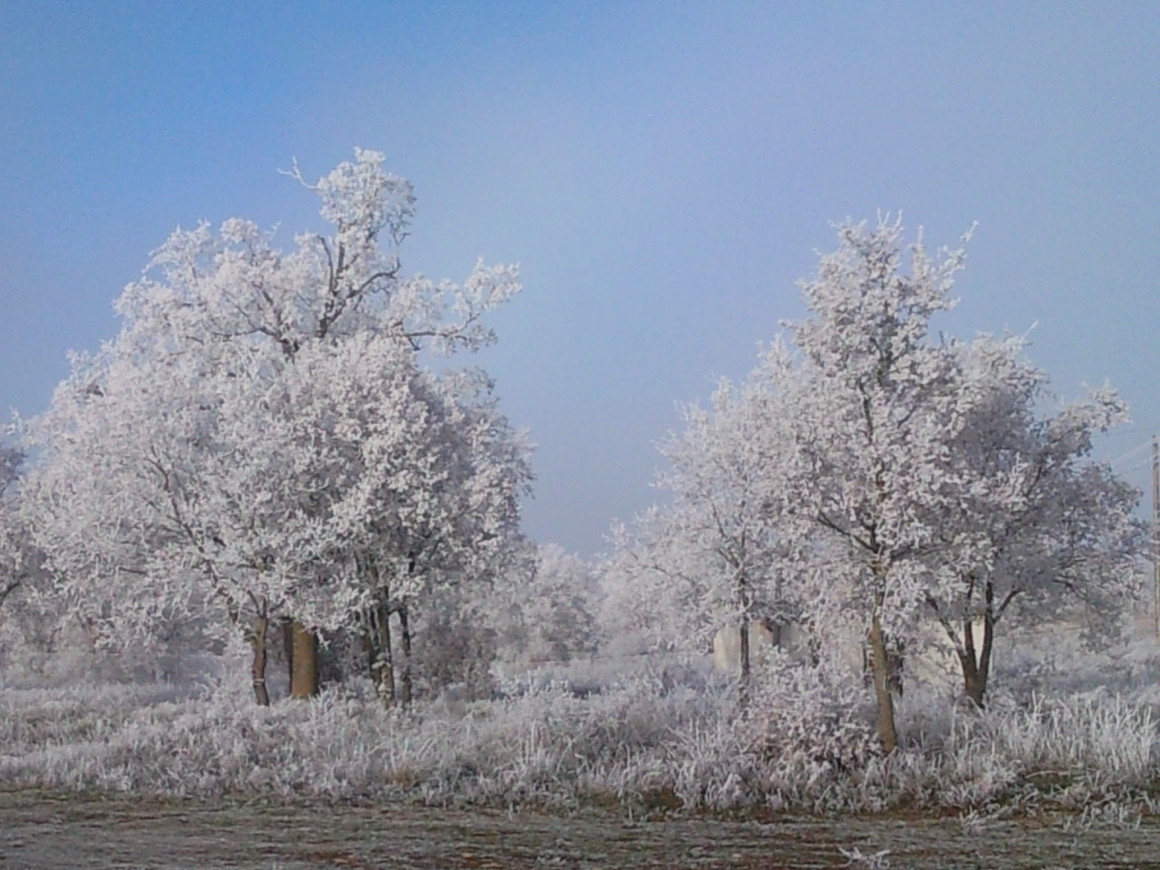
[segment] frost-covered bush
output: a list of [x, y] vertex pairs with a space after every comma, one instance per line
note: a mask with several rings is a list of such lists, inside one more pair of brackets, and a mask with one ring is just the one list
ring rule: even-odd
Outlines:
[[[491, 668], [497, 653], [496, 632], [481, 612], [479, 597], [468, 597], [460, 593], [455, 595], [435, 595], [416, 612], [418, 625], [412, 662], [417, 697], [431, 699], [450, 687], [456, 687], [461, 694], [475, 698], [489, 696], [493, 688]], [[395, 658], [401, 664], [402, 656]]]
[[1056, 623], [1043, 626], [1037, 631], [1016, 635], [1012, 644], [997, 661], [995, 677], [999, 684], [1022, 703], [1027, 703], [1036, 695], [1085, 692], [1100, 687], [1160, 706], [1160, 684], [1155, 677], [1160, 671], [1160, 649], [1153, 634], [1150, 617], [1146, 629], [1129, 624], [1125, 626], [1119, 642], [1093, 650], [1084, 641], [1082, 628], [1076, 624]]
[[106, 685], [91, 688], [75, 687], [68, 689], [24, 689], [10, 688], [0, 691], [0, 755], [12, 758], [25, 751], [44, 751], [50, 747], [61, 747], [104, 739], [117, 732], [143, 709], [155, 704], [191, 697], [191, 692], [166, 684], [132, 685]]
[[205, 637], [196, 624], [176, 621], [147, 634], [117, 634], [104, 631], [102, 627], [53, 610], [52, 598], [35, 597], [8, 610], [0, 619], [0, 686], [27, 687], [64, 686], [88, 683], [181, 681], [201, 676], [216, 656], [201, 652], [190, 652], [206, 646]]
[[773, 759], [795, 754], [807, 755], [814, 762], [841, 770], [859, 767], [876, 750], [870, 718], [872, 714], [866, 689], [842, 668], [828, 664], [814, 665], [798, 661], [780, 649], [771, 647], [766, 653], [753, 685], [749, 725], [763, 752]]

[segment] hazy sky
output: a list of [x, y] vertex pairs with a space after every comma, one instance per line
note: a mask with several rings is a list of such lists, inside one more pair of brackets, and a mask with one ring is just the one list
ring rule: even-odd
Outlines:
[[[1065, 398], [1108, 379], [1133, 406], [1135, 421], [1101, 449], [1116, 459], [1160, 429], [1160, 11], [1158, 3], [530, 3], [0, 2], [0, 408], [39, 413], [66, 372], [68, 349], [94, 349], [118, 329], [110, 304], [174, 227], [244, 215], [285, 235], [318, 225], [314, 199], [276, 171], [297, 158], [307, 177], [322, 175], [359, 146], [386, 151], [390, 168], [415, 183], [419, 214], [403, 253], [406, 270], [462, 280], [476, 259], [520, 263], [526, 291], [494, 319], [501, 341], [479, 360], [495, 375], [505, 411], [536, 441], [536, 498], [524, 509], [529, 533], [587, 554], [599, 552], [611, 520], [630, 517], [654, 500], [655, 442], [680, 423], [676, 403], [707, 398], [719, 376], [743, 377], [784, 319], [803, 315], [796, 284], [836, 242], [832, 222], [901, 210], [910, 229], [923, 225], [930, 245], [952, 244], [977, 220], [958, 308], [939, 325], [953, 335], [1034, 329], [1031, 354]], [[1118, 466], [1140, 485], [1148, 479], [1136, 453]]]

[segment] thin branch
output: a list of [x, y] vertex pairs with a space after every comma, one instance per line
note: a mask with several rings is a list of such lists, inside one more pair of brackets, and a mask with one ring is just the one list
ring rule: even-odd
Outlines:
[[9, 584], [0, 591], [0, 606], [2, 606], [4, 602], [17, 588], [21, 586], [21, 580], [17, 579], [9, 582]]

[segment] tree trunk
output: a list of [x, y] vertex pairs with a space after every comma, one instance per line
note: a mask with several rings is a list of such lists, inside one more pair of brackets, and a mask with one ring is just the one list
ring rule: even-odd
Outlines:
[[317, 695], [319, 688], [317, 660], [317, 635], [297, 621], [291, 623], [291, 639], [292, 643], [290, 697], [298, 699], [307, 699]]
[[392, 612], [384, 601], [370, 611], [367, 641], [370, 672], [380, 701], [387, 707], [394, 707], [397, 702], [391, 644], [390, 617]]
[[288, 680], [287, 685], [289, 686], [293, 679], [293, 622], [289, 617], [284, 617], [279, 622], [281, 630], [284, 660], [286, 664], [286, 671]]
[[772, 647], [778, 649], [783, 649], [783, 624], [779, 619], [770, 621], [767, 626], [770, 632], [771, 638], [770, 642]]
[[994, 631], [994, 623], [989, 607], [984, 616], [984, 633], [983, 644], [978, 667], [980, 680], [977, 703], [981, 709], [982, 708], [989, 679], [992, 655]]
[[747, 710], [749, 703], [751, 668], [750, 655], [750, 644], [749, 629], [750, 623], [747, 618], [743, 618], [740, 626], [739, 649], [740, 666], [739, 689], [739, 704], [743, 712]]
[[402, 650], [404, 659], [402, 668], [400, 700], [402, 705], [406, 707], [412, 703], [413, 697], [413, 689], [411, 669], [412, 661], [412, 639], [409, 624], [409, 615], [406, 605], [400, 604], [396, 611], [399, 617]]
[[870, 663], [877, 704], [876, 732], [885, 753], [889, 754], [893, 752], [897, 744], [893, 699], [891, 688], [891, 662], [887, 647], [887, 640], [879, 616], [876, 612], [873, 617], [869, 635], [870, 655]]
[[974, 672], [964, 674], [964, 685], [967, 697], [978, 710], [983, 710], [985, 703], [985, 696], [987, 681], [987, 675], [978, 669], [972, 669]]
[[892, 643], [887, 641], [887, 658], [889, 673], [889, 686], [892, 694], [902, 697], [904, 689], [905, 646], [900, 643]]
[[994, 627], [993, 618], [989, 607], [984, 613], [982, 646], [977, 655], [974, 640], [974, 628], [970, 618], [964, 619], [964, 652], [960, 655], [966, 695], [979, 710], [984, 709], [986, 691], [988, 683], [992, 654]]
[[260, 706], [269, 706], [270, 700], [266, 684], [266, 677], [268, 619], [264, 616], [259, 616], [255, 620], [253, 625], [248, 633], [248, 637], [252, 650], [251, 679], [256, 701]]

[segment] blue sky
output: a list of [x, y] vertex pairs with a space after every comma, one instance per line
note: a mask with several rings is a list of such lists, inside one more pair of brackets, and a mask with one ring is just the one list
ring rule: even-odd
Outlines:
[[[92, 349], [118, 329], [110, 304], [174, 227], [241, 215], [291, 234], [317, 225], [313, 199], [276, 172], [297, 157], [307, 177], [321, 175], [359, 146], [387, 152], [390, 168], [415, 183], [419, 213], [403, 254], [406, 269], [462, 280], [476, 259], [520, 263], [526, 291], [494, 319], [501, 343], [483, 354], [508, 414], [538, 444], [536, 497], [525, 509], [528, 532], [588, 555], [602, 550], [610, 521], [629, 518], [654, 500], [655, 442], [679, 423], [676, 403], [707, 398], [719, 376], [743, 377], [784, 319], [803, 315], [796, 283], [835, 242], [831, 222], [901, 210], [910, 229], [923, 225], [931, 245], [951, 244], [977, 220], [958, 308], [939, 324], [950, 334], [1034, 330], [1031, 354], [1065, 398], [1108, 380], [1126, 395], [1136, 420], [1100, 448], [1116, 459], [1160, 428], [1160, 50], [1160, 3], [498, 3], [0, 2], [0, 408], [39, 413], [66, 372], [68, 349]], [[1141, 486], [1148, 479], [1137, 454], [1118, 466]]]

